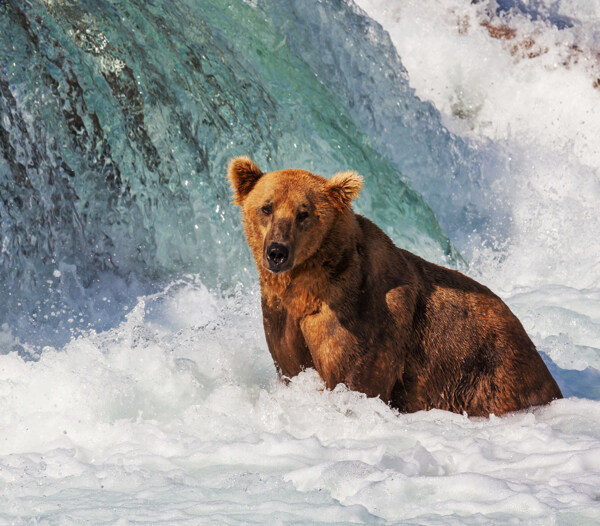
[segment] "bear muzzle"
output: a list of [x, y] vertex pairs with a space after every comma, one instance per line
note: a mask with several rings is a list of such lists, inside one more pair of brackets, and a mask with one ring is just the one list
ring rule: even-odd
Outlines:
[[276, 274], [288, 270], [292, 267], [293, 259], [291, 255], [289, 247], [285, 244], [275, 242], [271, 242], [267, 247], [265, 253], [265, 259], [267, 264], [265, 266], [268, 270]]

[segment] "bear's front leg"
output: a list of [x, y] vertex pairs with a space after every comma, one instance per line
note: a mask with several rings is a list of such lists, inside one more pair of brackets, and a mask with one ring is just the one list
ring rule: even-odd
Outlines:
[[298, 319], [290, 315], [279, 301], [273, 307], [264, 296], [262, 300], [263, 322], [266, 340], [279, 375], [289, 378], [294, 377], [306, 368], [314, 367], [312, 357], [300, 330]]
[[392, 390], [398, 376], [399, 365], [394, 354], [381, 347], [381, 342], [369, 344], [361, 341], [350, 329], [340, 322], [335, 312], [327, 304], [322, 304], [319, 311], [302, 319], [300, 326], [315, 367], [329, 389], [333, 389], [338, 383], [345, 383], [350, 389], [365, 393], [369, 397], [379, 397], [387, 403], [390, 399]]

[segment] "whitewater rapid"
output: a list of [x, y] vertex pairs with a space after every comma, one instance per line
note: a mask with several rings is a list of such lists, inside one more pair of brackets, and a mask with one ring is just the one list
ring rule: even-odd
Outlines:
[[[225, 291], [208, 287], [199, 275], [182, 275], [151, 294], [135, 283], [117, 281], [104, 303], [122, 295], [124, 320], [109, 328], [76, 332], [66, 345], [38, 347], [22, 340], [7, 323], [0, 328], [0, 524], [355, 524], [596, 524], [600, 519], [600, 243], [598, 236], [600, 91], [594, 85], [600, 14], [600, 2], [535, 2], [510, 12], [493, 2], [360, 0], [359, 4], [390, 33], [416, 95], [435, 104], [446, 126], [482, 154], [485, 171], [472, 185], [483, 193], [473, 213], [488, 202], [501, 204], [506, 221], [463, 239], [461, 248], [469, 264], [468, 273], [498, 292], [520, 318], [567, 397], [548, 406], [484, 420], [435, 410], [402, 416], [381, 402], [339, 387], [327, 392], [314, 371], [306, 371], [286, 385], [279, 382], [264, 340], [258, 287], [242, 283]], [[545, 52], [531, 58], [512, 53], [512, 41], [492, 37], [484, 24], [510, 28], [519, 42], [531, 37]], [[574, 44], [581, 50], [579, 62], [565, 66], [560, 62]], [[427, 200], [428, 188], [408, 171], [403, 175]], [[444, 204], [432, 197], [433, 212]], [[443, 185], [452, 189], [452, 173]], [[523, 13], [526, 6], [540, 13]]]
[[256, 292], [226, 299], [217, 297], [191, 278], [139, 302], [122, 325], [105, 333], [80, 336], [60, 350], [46, 349], [37, 362], [25, 362], [14, 353], [0, 357], [0, 398], [3, 410], [0, 416], [0, 473], [4, 502], [0, 517], [6, 524], [154, 523], [169, 524], [328, 523], [503, 524], [507, 522], [582, 524], [597, 517], [600, 479], [600, 404], [594, 400], [571, 398], [505, 417], [471, 418], [436, 410], [401, 416], [380, 401], [342, 388], [327, 392], [314, 370], [303, 373], [287, 385], [278, 382], [265, 344]]
[[[482, 277], [494, 290], [508, 294], [519, 288], [558, 284], [579, 289], [600, 287], [600, 271], [597, 204], [600, 193], [600, 69], [599, 41], [600, 7], [599, 2], [575, 3], [570, 1], [548, 2], [463, 2], [459, 0], [386, 2], [378, 0], [362, 0], [358, 3], [388, 31], [408, 71], [410, 84], [421, 98], [432, 102], [441, 113], [444, 124], [454, 133], [471, 141], [475, 148], [494, 154], [493, 165], [484, 164], [481, 190], [490, 207], [503, 206], [510, 221], [499, 230], [490, 225], [496, 239], [484, 246], [478, 245], [478, 233], [473, 231], [470, 246], [464, 247], [474, 273]], [[416, 188], [427, 196], [428, 190], [412, 180]]]

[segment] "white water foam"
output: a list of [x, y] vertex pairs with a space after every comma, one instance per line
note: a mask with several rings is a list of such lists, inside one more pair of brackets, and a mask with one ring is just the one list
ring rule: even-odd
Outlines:
[[[460, 0], [410, 0], [390, 2], [383, 0], [359, 0], [359, 5], [389, 32], [407, 70], [410, 82], [419, 97], [435, 103], [450, 130], [470, 140], [474, 146], [492, 144], [499, 154], [492, 192], [501, 196], [512, 213], [512, 229], [492, 249], [478, 246], [475, 235], [470, 257], [473, 273], [507, 296], [516, 288], [559, 284], [580, 289], [600, 286], [600, 244], [597, 205], [600, 195], [600, 66], [599, 1], [587, 2], [580, 12], [571, 1], [523, 3], [542, 14], [536, 21], [519, 11], [498, 11], [498, 3], [494, 1], [471, 3]], [[561, 17], [572, 25], [561, 29], [547, 20]]]
[[81, 336], [59, 351], [45, 349], [38, 362], [26, 362], [14, 352], [0, 356], [0, 479], [4, 503], [0, 511], [0, 522], [18, 524], [130, 524], [134, 523], [173, 524], [280, 524], [369, 523], [460, 524], [547, 523], [552, 520], [580, 525], [600, 511], [600, 403], [576, 397], [501, 418], [472, 418], [436, 410], [402, 416], [378, 400], [342, 388], [326, 391], [314, 370], [301, 374], [288, 385], [278, 382], [263, 337], [257, 293], [245, 293], [226, 300], [208, 292], [200, 283], [174, 284], [165, 292], [142, 299], [119, 327], [104, 333]]

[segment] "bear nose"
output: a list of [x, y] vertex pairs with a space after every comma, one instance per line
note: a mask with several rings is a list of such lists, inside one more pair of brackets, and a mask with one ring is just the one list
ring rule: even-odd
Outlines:
[[287, 246], [280, 243], [273, 242], [267, 247], [266, 256], [269, 263], [273, 268], [277, 268], [282, 266], [287, 260], [289, 256], [289, 250]]

